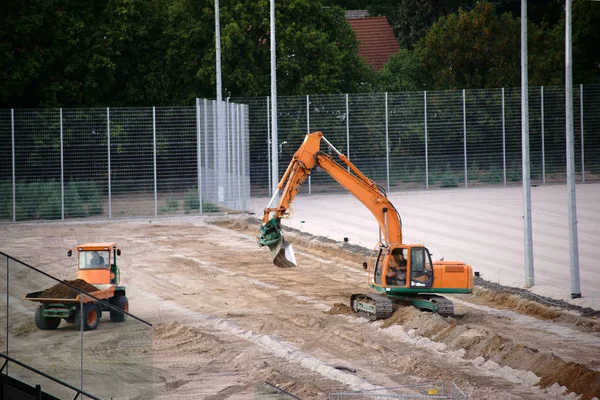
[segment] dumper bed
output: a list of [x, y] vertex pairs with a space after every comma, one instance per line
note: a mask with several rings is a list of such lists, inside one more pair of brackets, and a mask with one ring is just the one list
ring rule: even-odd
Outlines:
[[[46, 290], [42, 291], [27, 293], [24, 299], [42, 303], [80, 303], [82, 300], [82, 294], [78, 293], [73, 297], [68, 296], [68, 292], [63, 296], [56, 296], [48, 297], [43, 294], [47, 291]], [[100, 299], [106, 299], [114, 297], [115, 285], [109, 284], [105, 284], [101, 285], [93, 285], [99, 290], [88, 292], [89, 296], [83, 295], [83, 303], [94, 302], [98, 301], [94, 298]], [[93, 296], [96, 298], [90, 297]]]

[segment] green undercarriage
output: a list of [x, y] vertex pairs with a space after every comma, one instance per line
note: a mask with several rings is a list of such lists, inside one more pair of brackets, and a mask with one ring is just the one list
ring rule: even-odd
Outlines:
[[442, 315], [449, 315], [453, 314], [453, 306], [451, 301], [438, 294], [451, 293], [455, 294], [464, 293], [472, 293], [471, 289], [446, 288], [442, 289], [436, 288], [386, 288], [374, 285], [370, 286], [379, 292], [385, 293], [388, 298], [397, 304], [411, 305], [422, 311], [429, 311], [435, 313], [439, 313]]
[[48, 318], [68, 318], [74, 316], [76, 308], [75, 306], [67, 306], [64, 304], [49, 304], [43, 308], [42, 312], [42, 316]]

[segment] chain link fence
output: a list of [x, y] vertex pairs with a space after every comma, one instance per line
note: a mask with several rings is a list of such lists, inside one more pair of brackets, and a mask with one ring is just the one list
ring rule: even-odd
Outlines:
[[[522, 177], [520, 88], [394, 93], [381, 93], [278, 97], [278, 154], [271, 154], [270, 137], [269, 98], [235, 99], [250, 107], [250, 155], [252, 196], [266, 196], [273, 192], [270, 180], [271, 157], [278, 157], [280, 177], [307, 132], [321, 131], [336, 148], [347, 155], [361, 171], [387, 189], [427, 189], [437, 187], [464, 187], [520, 184]], [[566, 182], [565, 87], [530, 87], [529, 92], [531, 182], [535, 185]], [[600, 181], [600, 85], [578, 85], [573, 89], [574, 103], [575, 161], [578, 182]], [[307, 181], [308, 193], [343, 191], [325, 172], [317, 171]]]
[[198, 99], [195, 107], [170, 107], [0, 110], [0, 220], [17, 221], [36, 219], [62, 219], [82, 217], [116, 218], [154, 216], [212, 212], [226, 210], [245, 210], [249, 197], [249, 123], [248, 106], [227, 101], [223, 105], [226, 120], [224, 136], [217, 136], [216, 102]]
[[[278, 97], [278, 153], [272, 155], [270, 141], [270, 102], [268, 97], [224, 101], [225, 135], [218, 135], [216, 102], [199, 98], [195, 107], [100, 108], [87, 109], [0, 110], [0, 220], [9, 221], [87, 217], [111, 218], [160, 216], [228, 210], [246, 210], [250, 196], [267, 196], [273, 192], [270, 179], [271, 157], [277, 157], [280, 177], [307, 132], [320, 131], [364, 173], [388, 190], [520, 184], [522, 177], [520, 88]], [[566, 182], [565, 92], [563, 87], [531, 87], [529, 93], [531, 182], [535, 185]], [[578, 182], [600, 181], [600, 85], [574, 86], [575, 163]], [[317, 171], [308, 180], [308, 193], [343, 191], [325, 172]]]

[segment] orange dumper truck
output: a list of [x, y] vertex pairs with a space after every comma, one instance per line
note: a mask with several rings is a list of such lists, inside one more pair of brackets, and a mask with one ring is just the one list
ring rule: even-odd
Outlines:
[[[103, 312], [109, 310], [111, 322], [122, 322], [126, 320], [128, 309], [128, 301], [126, 295], [126, 288], [120, 285], [120, 276], [117, 259], [121, 252], [116, 243], [112, 242], [105, 243], [87, 243], [79, 245], [75, 248], [78, 255], [77, 279], [72, 281], [65, 281], [45, 290], [26, 294], [25, 299], [41, 303], [35, 314], [35, 325], [42, 330], [57, 329], [62, 319], [69, 323], [74, 323], [78, 329], [93, 330], [97, 328]], [[68, 250], [67, 255], [71, 257], [73, 250]], [[90, 296], [83, 294], [75, 288], [89, 294]], [[110, 306], [105, 303], [97, 300], [105, 300]]]

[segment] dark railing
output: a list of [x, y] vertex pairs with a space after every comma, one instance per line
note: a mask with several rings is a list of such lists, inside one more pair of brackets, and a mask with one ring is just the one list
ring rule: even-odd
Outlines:
[[76, 392], [75, 397], [74, 395], [73, 400], [76, 400], [78, 396], [83, 395], [95, 400], [101, 400], [101, 399], [69, 384], [51, 376], [37, 369], [19, 361], [1, 352], [0, 353], [0, 357], [4, 358], [5, 360], [3, 364], [0, 368], [0, 373], [2, 373], [10, 361], [37, 374], [45, 378], [53, 381], [59, 384]]

